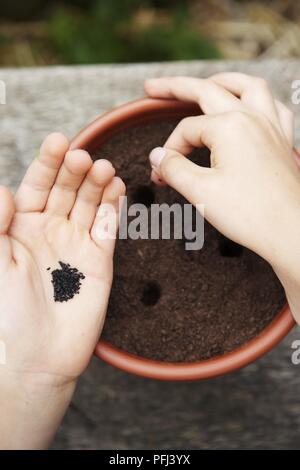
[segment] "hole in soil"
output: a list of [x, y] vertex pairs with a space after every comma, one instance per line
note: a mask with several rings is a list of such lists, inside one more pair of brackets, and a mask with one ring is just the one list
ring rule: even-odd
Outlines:
[[145, 305], [150, 306], [154, 306], [158, 301], [161, 295], [161, 291], [160, 287], [158, 283], [154, 281], [151, 281], [147, 283], [144, 287], [141, 299], [141, 302]]
[[240, 245], [230, 240], [223, 236], [221, 236], [219, 240], [219, 251], [222, 257], [230, 257], [232, 258], [241, 256], [243, 252], [243, 247]]
[[143, 204], [144, 205], [149, 208], [154, 202], [155, 200], [155, 194], [153, 189], [149, 186], [143, 185], [139, 185], [135, 190], [133, 194], [133, 203]]

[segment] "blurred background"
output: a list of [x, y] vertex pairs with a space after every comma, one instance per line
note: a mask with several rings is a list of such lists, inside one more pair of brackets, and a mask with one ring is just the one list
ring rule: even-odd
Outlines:
[[0, 66], [32, 66], [60, 64], [112, 63], [141, 62], [173, 60], [216, 59], [290, 58], [300, 56], [300, 2], [293, 0], [254, 1], [234, 0], [182, 0], [65, 0], [61, 1], [39, 0], [1, 0], [0, 17]]

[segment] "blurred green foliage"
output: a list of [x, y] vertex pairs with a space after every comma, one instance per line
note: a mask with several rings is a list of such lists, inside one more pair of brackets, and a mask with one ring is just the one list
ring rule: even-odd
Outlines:
[[[87, 64], [85, 63], [140, 62], [175, 60], [206, 59], [219, 58], [220, 54], [214, 44], [191, 27], [186, 2], [182, 1], [169, 2], [162, 0], [146, 0], [142, 1], [134, 0], [94, 0], [85, 8], [66, 6], [57, 6], [49, 20], [49, 36], [56, 53], [64, 63]], [[165, 22], [153, 22], [139, 27], [134, 20], [141, 9], [152, 9], [163, 11], [169, 19]]]
[[0, 47], [7, 44], [8, 42], [9, 44], [9, 40], [5, 34], [1, 33], [0, 34]]

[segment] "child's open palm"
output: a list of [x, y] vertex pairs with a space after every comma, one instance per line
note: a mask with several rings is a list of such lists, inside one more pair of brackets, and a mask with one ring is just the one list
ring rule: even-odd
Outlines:
[[[96, 227], [98, 206], [102, 203], [110, 204], [112, 215], [117, 221], [119, 199], [125, 192], [124, 182], [114, 176], [115, 170], [107, 160], [99, 160], [94, 163], [88, 153], [82, 150], [68, 151], [69, 142], [62, 134], [50, 134], [43, 143], [39, 155], [29, 168], [14, 199], [8, 188], [0, 187], [0, 291], [0, 338], [6, 346], [6, 370], [15, 373], [41, 375], [60, 382], [76, 379], [86, 368], [102, 328], [111, 287], [113, 266], [112, 262], [115, 239], [98, 239]], [[84, 275], [79, 292], [66, 302], [55, 301], [52, 281], [52, 270], [61, 269], [59, 262], [67, 263]]]

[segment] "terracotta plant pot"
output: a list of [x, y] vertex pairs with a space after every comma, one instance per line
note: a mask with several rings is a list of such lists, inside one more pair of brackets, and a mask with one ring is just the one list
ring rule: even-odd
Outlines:
[[[100, 340], [95, 350], [95, 355], [109, 364], [127, 372], [146, 377], [162, 380], [177, 380], [177, 381], [206, 379], [216, 377], [228, 373], [245, 366], [254, 361], [270, 350], [282, 340], [295, 324], [288, 305], [285, 305], [272, 322], [256, 337], [232, 352], [207, 360], [190, 363], [169, 363], [150, 360], [135, 356], [121, 350], [106, 342]], [[172, 118], [179, 119], [191, 115], [199, 114], [198, 106], [171, 100], [141, 99], [122, 106], [102, 115], [80, 132], [72, 141], [71, 148], [82, 148], [92, 153], [102, 144], [115, 134], [129, 127], [143, 124], [148, 122]]]

